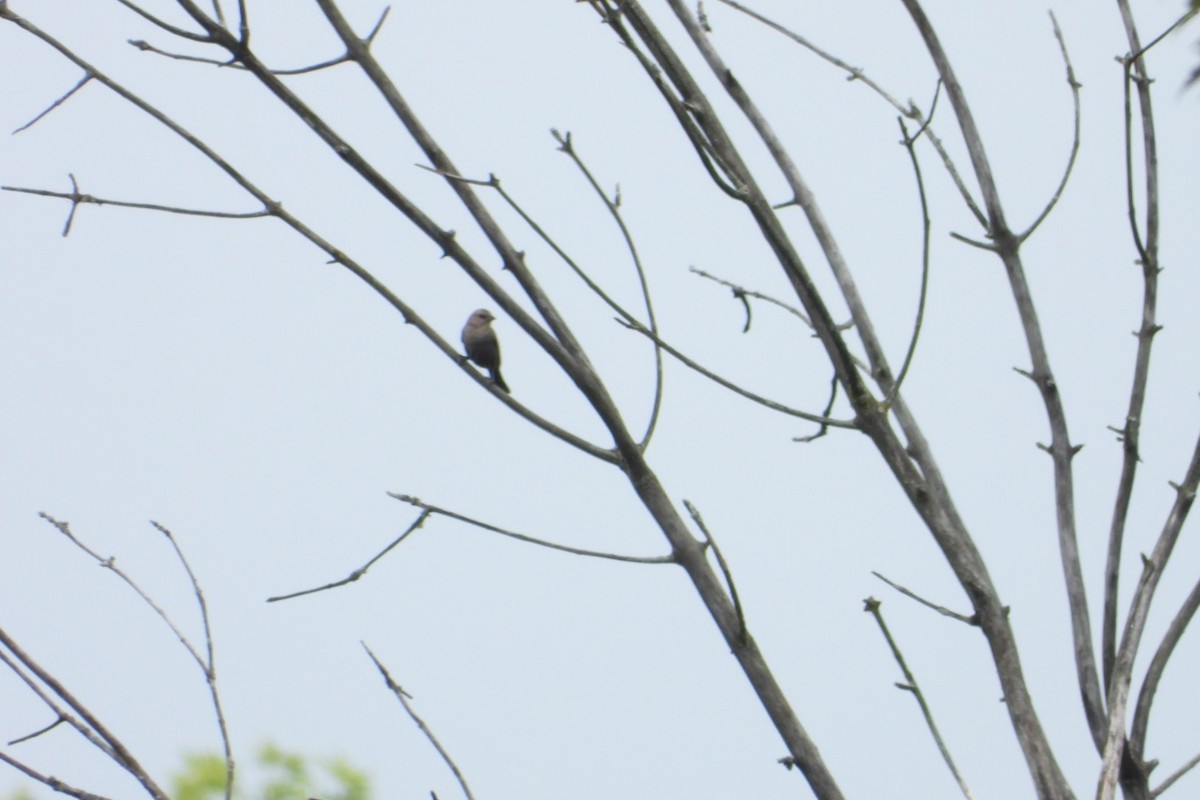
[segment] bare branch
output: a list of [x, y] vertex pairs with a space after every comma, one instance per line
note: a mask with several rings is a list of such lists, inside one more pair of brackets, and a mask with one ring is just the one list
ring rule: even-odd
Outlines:
[[[1113, 675], [1109, 688], [1109, 704], [1103, 764], [1096, 800], [1111, 800], [1114, 794], [1119, 770], [1124, 762], [1125, 750], [1124, 722], [1134, 663], [1146, 625], [1150, 607], [1160, 579], [1195, 499], [1200, 482], [1200, 437], [1198, 437], [1184, 481], [1176, 487], [1176, 499], [1151, 554], [1143, 559], [1144, 566], [1139, 582], [1136, 587], [1114, 664]], [[1134, 756], [1139, 756], [1144, 742], [1135, 742]], [[1153, 699], [1147, 695], [1147, 704]], [[1145, 776], [1136, 776], [1143, 781]]]
[[688, 268], [692, 273], [730, 288], [734, 298], [740, 300], [746, 308], [747, 319], [743, 329], [743, 334], [750, 331], [750, 305], [746, 298], [759, 299], [777, 306], [796, 317], [808, 328], [813, 329], [812, 323], [803, 311], [772, 296], [756, 291], [747, 289], [742, 286], [726, 280], [693, 266]]
[[1023, 242], [1032, 234], [1049, 215], [1056, 205], [1067, 185], [1078, 155], [1081, 139], [1081, 112], [1080, 91], [1081, 85], [1076, 79], [1063, 36], [1055, 15], [1050, 11], [1054, 34], [1059, 45], [1066, 69], [1066, 79], [1072, 93], [1073, 107], [1073, 140], [1069, 158], [1059, 183], [1047, 205], [1024, 232], [1017, 235], [1018, 240]]
[[[66, 687], [22, 649], [4, 630], [0, 627], [0, 644], [12, 654], [13, 658], [27, 669], [78, 715], [103, 743], [102, 750], [112, 758], [116, 764], [132, 775], [155, 800], [168, 800], [168, 796], [157, 784], [120, 740], [85, 706], [68, 691]], [[85, 729], [77, 720], [73, 724], [81, 732]], [[0, 652], [0, 659], [10, 663], [7, 655]], [[60, 716], [67, 716], [60, 711]]]
[[74, 189], [70, 192], [58, 192], [50, 190], [5, 186], [0, 186], [0, 190], [70, 200], [72, 205], [68, 221], [64, 228], [63, 237], [68, 235], [78, 205], [91, 204], [99, 206], [107, 205], [117, 207], [157, 211], [176, 214], [228, 219], [254, 219], [272, 216], [272, 212], [268, 209], [252, 212], [227, 212], [199, 209], [192, 209], [174, 206], [99, 198], [79, 191], [74, 175], [70, 176]]
[[[847, 80], [861, 83], [870, 89], [903, 116], [917, 122], [924, 129], [928, 129], [926, 135], [940, 157], [945, 169], [959, 191], [965, 203], [979, 221], [984, 224], [986, 219], [963, 180], [956, 165], [941, 141], [930, 126], [934, 110], [932, 106], [928, 116], [924, 115], [911, 100], [906, 106], [890, 94], [879, 84], [869, 77], [863, 69], [851, 65], [814, 44], [806, 38], [765, 16], [733, 0], [718, 0], [723, 3], [749, 16], [808, 50], [821, 59], [847, 73]], [[790, 202], [798, 203], [798, 199]]]
[[52, 687], [48, 690], [22, 665], [18, 659], [10, 655], [0, 648], [0, 661], [23, 682], [32, 693], [54, 712], [55, 716], [54, 722], [9, 742], [10, 745], [34, 739], [54, 729], [57, 725], [65, 723], [71, 727], [91, 745], [115, 762], [119, 759], [112, 747], [106, 742], [81, 719], [67, 710], [58, 700], [51, 696]]
[[[921, 36], [943, 82], [962, 131], [987, 210], [987, 231], [1004, 265], [1027, 342], [1036, 383], [1043, 400], [1052, 435], [1051, 454], [1054, 466], [1056, 510], [1060, 552], [1071, 615], [1077, 675], [1090, 731], [1098, 749], [1104, 745], [1104, 702], [1101, 694], [1075, 526], [1072, 460], [1074, 449], [1070, 443], [1062, 400], [1052, 373], [1042, 333], [1019, 253], [1020, 243], [1009, 229], [982, 139], [961, 86], [934, 29], [918, 0], [902, 0]], [[1046, 800], [1073, 796], [1042, 729], [1022, 678], [1019, 682], [1005, 683], [1005, 695], [1013, 723], [1040, 797]], [[1019, 674], [1015, 658], [1011, 662]]]
[[979, 624], [976, 618], [953, 611], [943, 606], [938, 605], [924, 598], [903, 586], [894, 582], [879, 572], [871, 571], [873, 575], [900, 593], [921, 604], [943, 615], [968, 625], [975, 626]]
[[1177, 781], [1198, 765], [1200, 765], [1200, 753], [1190, 759], [1150, 792], [1151, 797], [1159, 797]]
[[747, 630], [745, 622], [744, 610], [741, 604], [733, 578], [732, 573], [720, 549], [696, 507], [689, 501], [685, 499], [683, 503], [696, 525], [703, 534], [706, 542], [711, 548], [722, 572], [743, 633]]
[[[201, 153], [278, 218], [364, 282], [402, 315], [406, 323], [413, 325], [466, 374], [532, 423], [567, 443], [603, 461], [614, 463], [617, 458], [612, 451], [599, 447], [543, 418], [499, 390], [487, 379], [469, 367], [464, 357], [411, 307], [397, 296], [364, 267], [288, 212], [207, 145], [156, 108], [96, 69], [55, 39], [12, 11], [6, 4], [0, 4], [0, 19], [9, 20], [55, 49], [124, 99], [155, 119]], [[247, 52], [242, 61], [299, 116], [307, 122], [335, 152], [359, 171], [367, 181], [407, 216], [494, 297], [503, 296], [502, 306], [516, 310], [519, 322], [525, 324], [539, 344], [570, 371], [574, 365], [560, 344], [536, 324], [456, 242], [453, 232], [444, 230], [396, 189], [274, 76]], [[606, 414], [611, 419], [617, 414], [605, 394]], [[237, 43], [231, 39], [222, 39], [223, 46], [236, 49]], [[228, 35], [214, 26], [217, 35]]]
[[635, 320], [616, 320], [627, 328], [648, 338], [653, 338], [663, 350], [686, 366], [725, 388], [760, 405], [785, 414], [821, 424], [839, 428], [854, 429], [859, 426], [853, 420], [840, 420], [795, 409], [765, 398], [749, 391], [703, 367], [673, 346], [654, 336], [652, 332]]
[[1170, 658], [1200, 605], [1200, 581], [1198, 581], [1182, 604], [1169, 625], [1147, 668], [1141, 687], [1135, 709], [1129, 737], [1131, 746], [1142, 752], [1147, 735], [1150, 713], [1159, 684]]
[[[1133, 240], [1139, 256], [1143, 287], [1141, 324], [1137, 333], [1138, 344], [1124, 424], [1118, 431], [1122, 447], [1122, 469], [1118, 482], [1109, 534], [1105, 570], [1102, 630], [1102, 659], [1105, 684], [1111, 685], [1115, 664], [1117, 645], [1119, 576], [1124, 534], [1140, 456], [1140, 436], [1154, 335], [1160, 330], [1156, 317], [1159, 267], [1158, 256], [1159, 221], [1157, 141], [1146, 67], [1141, 59], [1126, 58], [1124, 65], [1126, 184], [1127, 208]], [[1135, 72], [1141, 119], [1143, 168], [1145, 172], [1144, 198], [1147, 208], [1145, 241], [1140, 235], [1134, 198], [1131, 92]], [[1142, 50], [1131, 12], [1125, 2], [1117, 4], [1123, 17], [1131, 54]]]
[[208, 674], [208, 664], [175, 623], [166, 613], [129, 575], [116, 565], [115, 556], [103, 557], [77, 537], [71, 530], [68, 522], [58, 520], [43, 511], [38, 515], [53, 526], [73, 544], [88, 555], [100, 566], [109, 570], [137, 594], [148, 607], [165, 623], [172, 633], [188, 652], [202, 671]]
[[[214, 43], [209, 35], [191, 32], [169, 24], [146, 11], [131, 0], [116, 0], [116, 1], [161, 29], [175, 36], [197, 42], [209, 44]], [[223, 17], [220, 23], [224, 24]]]
[[[66, 723], [70, 724], [69, 718], [60, 715], [51, 723], [41, 728], [30, 733], [12, 740], [6, 743], [10, 746], [25, 742], [31, 740], [48, 732], [61, 724]], [[5, 664], [16, 670], [18, 666], [11, 662], [5, 661]]]
[[393, 680], [387, 669], [363, 641], [362, 646], [384, 679], [386, 686], [391, 690], [402, 705], [405, 711], [437, 751], [455, 776], [467, 800], [475, 800], [462, 773], [447, 751], [441, 744], [427, 725], [414, 711], [409, 701], [412, 696]]
[[969, 800], [973, 800], [973, 796], [963, 777], [959, 771], [935, 723], [932, 712], [916, 679], [907, 664], [901, 651], [890, 632], [883, 618], [881, 610], [882, 601], [870, 596], [864, 602], [864, 610], [874, 617], [897, 663], [905, 676], [905, 683], [896, 685], [901, 689], [910, 692], [916, 700], [941, 755], [963, 794]]
[[22, 762], [0, 751], [0, 761], [13, 767], [28, 777], [57, 792], [82, 800], [111, 800], [104, 796], [95, 794], [71, 785], [53, 776], [43, 774]]
[[422, 509], [426, 515], [437, 514], [520, 541], [576, 555], [640, 564], [660, 564], [675, 563], [676, 559], [672, 556], [638, 557], [571, 547], [507, 530], [453, 511], [426, 503], [413, 496], [389, 492], [389, 496], [401, 501]]
[[915, 139], [921, 132], [910, 137], [903, 118], [899, 116], [897, 120], [903, 136], [902, 143], [910, 157], [914, 172], [922, 216], [922, 258], [921, 279], [918, 304], [912, 334], [901, 368], [883, 401], [884, 407], [890, 407], [898, 394], [914, 358], [922, 327], [928, 294], [930, 267], [930, 237], [931, 225], [928, 202], [919, 161], [914, 148]]
[[[585, 177], [597, 196], [601, 198], [619, 230], [628, 250], [638, 278], [649, 328], [657, 335], [658, 327], [645, 270], [632, 235], [620, 211], [619, 196], [614, 200], [609, 199], [585, 163], [575, 150], [570, 133], [561, 136], [555, 129], [552, 134], [560, 144], [560, 151], [566, 154]], [[643, 451], [648, 445], [655, 429], [661, 410], [663, 395], [663, 361], [661, 347], [655, 342], [655, 389], [650, 414], [645, 431], [638, 442]]]
[[72, 96], [86, 85], [92, 78], [91, 73], [85, 73], [83, 77], [69, 90], [36, 116], [28, 122], [11, 131], [13, 135], [20, 133], [30, 128], [43, 118], [61, 105]]
[[[821, 414], [826, 417], [830, 415], [838, 395], [839, 383], [835, 374], [831, 377], [830, 384], [829, 397], [826, 405]], [[801, 443], [810, 443], [825, 436], [828, 432], [830, 425], [822, 423], [815, 433], [804, 436], [793, 437], [793, 441]]]
[[166, 537], [189, 578], [201, 615], [206, 645], [207, 656], [202, 656], [171, 618], [133, 579], [130, 575], [117, 566], [115, 556], [103, 557], [77, 537], [71, 530], [69, 524], [43, 512], [38, 515], [51, 524], [74, 545], [88, 555], [100, 566], [109, 570], [137, 594], [160, 618], [193, 659], [205, 677], [221, 737], [226, 764], [226, 798], [230, 799], [234, 782], [234, 763], [228, 730], [217, 686], [214, 656], [214, 645], [206, 601], [196, 576], [172, 533], [159, 523], [151, 521], [151, 525]]
[[[622, 306], [592, 278], [584, 269], [523, 206], [517, 199], [502, 186], [500, 179], [493, 174], [486, 179], [470, 178], [418, 164], [417, 166], [440, 175], [448, 180], [494, 189], [508, 205], [542, 241], [550, 247], [554, 252], [590, 290], [615, 312], [627, 320], [635, 320], [634, 315]], [[608, 198], [585, 164], [574, 150], [571, 134], [552, 129], [551, 134], [560, 145], [559, 149], [570, 157], [615, 219], [629, 250], [638, 276], [651, 328], [657, 331], [657, 324], [654, 316], [644, 269], [633, 239], [619, 211], [619, 203]], [[663, 380], [661, 348], [655, 345], [656, 379], [655, 397], [649, 422], [639, 445], [645, 450], [654, 429], [660, 411], [663, 392]]]
[[159, 523], [151, 520], [151, 525], [165, 536], [175, 552], [189, 579], [200, 611], [205, 640], [206, 654], [203, 667], [222, 742], [226, 767], [225, 794], [226, 800], [231, 800], [235, 783], [235, 763], [227, 724], [217, 686], [217, 679], [215, 663], [215, 648], [207, 606], [201, 586], [185, 555], [171, 531]]
[[[166, 51], [143, 40], [130, 40], [129, 43], [138, 49], [171, 59], [211, 65], [246, 71], [246, 66], [229, 59], [216, 59]], [[290, 76], [307, 74], [323, 70], [353, 60], [347, 51], [342, 54], [304, 67], [270, 69], [272, 73], [278, 76]], [[375, 26], [364, 41], [366, 47], [370, 47], [379, 33], [392, 7], [386, 6]], [[224, 26], [224, 20], [219, 18], [220, 25]]]
[[318, 587], [298, 591], [286, 594], [269, 597], [266, 602], [275, 602], [320, 592], [346, 585], [362, 578], [373, 565], [412, 533], [423, 526], [424, 522], [431, 516], [431, 511], [425, 510], [417, 518], [406, 530], [363, 565], [353, 571], [345, 578]]
[[228, 58], [218, 59], [168, 51], [155, 46], [144, 40], [136, 39], [130, 39], [128, 44], [142, 51], [167, 58], [172, 60], [216, 66], [223, 68], [228, 68], [245, 70], [244, 66], [236, 63]]

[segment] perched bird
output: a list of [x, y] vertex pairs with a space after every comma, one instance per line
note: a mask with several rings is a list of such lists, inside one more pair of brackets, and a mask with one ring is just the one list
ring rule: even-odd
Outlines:
[[502, 377], [500, 371], [500, 349], [496, 335], [489, 324], [496, 318], [486, 309], [478, 309], [471, 314], [462, 331], [462, 341], [468, 358], [481, 368], [488, 370], [493, 383], [505, 392], [510, 394], [510, 390]]

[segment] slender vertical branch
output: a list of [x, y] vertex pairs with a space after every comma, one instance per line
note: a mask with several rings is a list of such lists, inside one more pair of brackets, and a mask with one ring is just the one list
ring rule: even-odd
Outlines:
[[[1158, 259], [1159, 215], [1157, 146], [1149, 80], [1136, 27], [1127, 3], [1119, 1], [1118, 6], [1124, 22], [1130, 53], [1124, 62], [1126, 176], [1127, 207], [1133, 240], [1142, 274], [1143, 289], [1141, 323], [1136, 334], [1138, 341], [1128, 405], [1123, 426], [1117, 432], [1122, 446], [1123, 458], [1109, 534], [1105, 571], [1102, 630], [1102, 654], [1105, 685], [1111, 685], [1117, 644], [1119, 576], [1125, 528], [1140, 456], [1140, 433], [1145, 402], [1153, 337], [1160, 329], [1156, 317], [1159, 266]], [[1134, 144], [1130, 95], [1135, 89], [1137, 95], [1142, 143], [1142, 168], [1144, 172], [1144, 201], [1146, 208], [1144, 226], [1137, 218], [1134, 177]]]
[[[1004, 266], [1029, 350], [1033, 370], [1025, 374], [1036, 384], [1043, 401], [1051, 430], [1051, 444], [1047, 449], [1053, 461], [1058, 540], [1073, 633], [1077, 677], [1090, 732], [1098, 749], [1104, 745], [1104, 711], [1076, 533], [1072, 460], [1078, 448], [1070, 444], [1064, 408], [1053, 373], [1019, 252], [1020, 241], [1009, 228], [986, 151], [962, 87], [933, 28], [918, 0], [901, 0], [915, 24], [946, 87], [947, 95], [958, 119], [988, 215], [988, 233]], [[1041, 797], [1069, 796], [1069, 789], [1043, 738], [1027, 753]]]
[[[1143, 791], [1146, 778], [1145, 766], [1141, 762], [1141, 742], [1131, 742], [1127, 749], [1124, 733], [1125, 713], [1131, 685], [1133, 668], [1155, 593], [1162, 575], [1200, 488], [1200, 437], [1198, 437], [1184, 480], [1175, 486], [1176, 498], [1151, 554], [1144, 559], [1141, 577], [1135, 589], [1114, 664], [1113, 677], [1109, 690], [1109, 708], [1102, 770], [1097, 793], [1097, 800], [1112, 800], [1119, 777], [1127, 793]], [[1149, 708], [1141, 712], [1145, 717]]]
[[[730, 167], [736, 184], [743, 187], [744, 201], [776, 255], [812, 321], [863, 430], [870, 437], [938, 543], [972, 601], [992, 651], [1013, 724], [1040, 796], [1047, 799], [1073, 797], [1040, 725], [1023, 675], [1011, 628], [983, 560], [958, 515], [931, 457], [919, 472], [912, 460], [927, 454], [923, 438], [906, 408], [897, 402], [897, 416], [910, 440], [909, 449], [902, 446], [879, 404], [871, 396], [806, 269], [704, 95], [634, 0], [622, 4], [623, 12], [664, 71], [678, 88], [722, 163]], [[708, 37], [681, 0], [667, 0], [670, 7], [725, 90], [755, 128], [764, 143], [789, 179], [800, 176], [746, 91], [713, 48]], [[810, 193], [798, 202], [811, 206], [810, 222], [820, 241], [824, 229], [811, 221], [820, 215]], [[890, 386], [890, 371], [873, 369], [873, 377], [884, 386]], [[975, 138], [977, 154], [983, 154], [972, 122], [969, 132], [959, 116], [967, 138]], [[993, 184], [990, 209], [1003, 222]], [[836, 248], [832, 238], [820, 242], [830, 262], [829, 247]], [[870, 356], [884, 365], [882, 350]], [[1074, 542], [1073, 517], [1071, 513], [1070, 542]]]

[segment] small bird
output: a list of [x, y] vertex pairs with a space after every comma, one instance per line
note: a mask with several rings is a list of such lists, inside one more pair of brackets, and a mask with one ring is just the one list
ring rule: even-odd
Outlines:
[[500, 349], [496, 335], [489, 324], [496, 318], [486, 309], [478, 309], [471, 314], [463, 328], [461, 337], [468, 359], [489, 372], [492, 382], [506, 393], [512, 393], [500, 374]]

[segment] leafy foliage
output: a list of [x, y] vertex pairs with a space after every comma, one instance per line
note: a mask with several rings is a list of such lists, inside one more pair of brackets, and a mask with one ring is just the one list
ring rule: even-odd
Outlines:
[[[267, 780], [259, 789], [250, 792], [248, 796], [268, 800], [306, 800], [315, 796], [327, 800], [369, 800], [369, 780], [365, 774], [340, 757], [315, 761], [299, 754], [285, 751], [268, 742], [258, 750], [258, 763]], [[183, 770], [172, 779], [173, 795], [177, 800], [221, 800], [225, 790], [225, 763], [223, 758], [215, 754], [186, 755]]]

